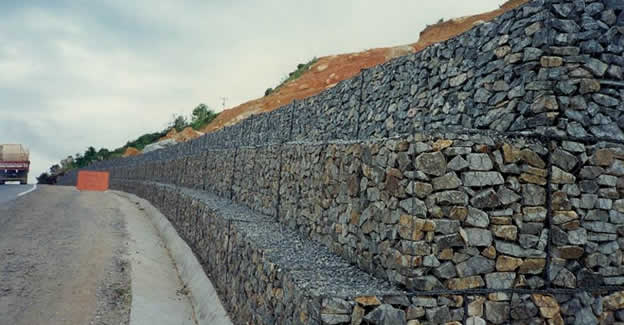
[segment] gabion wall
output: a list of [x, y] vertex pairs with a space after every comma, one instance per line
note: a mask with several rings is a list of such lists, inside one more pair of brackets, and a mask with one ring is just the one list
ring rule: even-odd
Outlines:
[[[612, 324], [624, 321], [624, 124], [622, 101], [624, 97], [624, 2], [615, 0], [537, 0], [481, 25], [453, 39], [365, 71], [319, 94], [180, 145], [142, 155], [92, 164], [88, 169], [110, 170], [113, 188], [136, 193], [155, 203], [168, 216], [201, 258], [237, 322], [300, 324], [434, 324], [458, 322], [472, 324]], [[376, 293], [365, 295], [358, 291], [335, 291], [342, 282], [339, 271], [330, 282], [307, 283], [304, 279], [324, 274], [325, 268], [268, 253], [293, 250], [272, 240], [269, 232], [257, 232], [262, 228], [302, 250], [292, 255], [314, 260], [304, 248], [323, 243], [329, 257], [338, 256], [362, 270]], [[60, 184], [75, 184], [75, 170], [59, 180]], [[233, 207], [249, 209], [235, 218], [228, 214]], [[220, 198], [201, 200], [201, 192]]]

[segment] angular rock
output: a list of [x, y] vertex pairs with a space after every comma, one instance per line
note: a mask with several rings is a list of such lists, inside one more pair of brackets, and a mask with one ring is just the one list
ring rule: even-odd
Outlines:
[[[488, 214], [481, 210], [470, 207], [468, 210], [468, 214], [464, 223], [468, 226], [483, 228], [486, 228], [490, 222]], [[624, 210], [624, 200], [622, 206]]]
[[523, 264], [523, 259], [511, 257], [509, 256], [502, 255], [497, 258], [496, 263], [496, 270], [500, 272], [509, 272], [514, 271]]
[[525, 249], [516, 244], [511, 243], [502, 241], [496, 241], [496, 248], [498, 252], [504, 254], [516, 257], [536, 257], [543, 258], [546, 256], [545, 252], [533, 249]]
[[567, 172], [571, 171], [578, 163], [578, 159], [573, 155], [565, 151], [558, 148], [552, 154], [552, 158], [553, 164], [559, 167]]
[[617, 99], [613, 97], [606, 95], [598, 93], [592, 96], [593, 100], [597, 103], [603, 106], [610, 107], [614, 107], [619, 105], [620, 101]]
[[462, 177], [464, 186], [473, 187], [479, 187], [499, 185], [504, 184], [504, 179], [502, 175], [498, 172], [463, 172]]
[[595, 93], [601, 90], [601, 86], [599, 81], [594, 79], [582, 79], [580, 83], [580, 87], [579, 89], [581, 94]]
[[554, 166], [553, 165], [552, 172], [552, 183], [557, 184], [574, 184], [577, 178], [573, 175], [564, 171], [558, 167]]
[[551, 319], [555, 317], [560, 311], [560, 306], [556, 299], [548, 295], [536, 294], [531, 295], [532, 299], [535, 304], [539, 309], [540, 313], [544, 318]]
[[563, 58], [554, 56], [542, 56], [540, 62], [542, 67], [550, 68], [554, 67], [558, 67], [562, 65], [563, 63]]
[[477, 103], [487, 103], [492, 96], [492, 93], [490, 92], [484, 88], [479, 88], [476, 92], [474, 97], [474, 101]]
[[323, 324], [334, 325], [346, 323], [351, 321], [351, 316], [349, 315], [335, 314], [321, 314], [321, 319], [323, 323]]
[[437, 191], [440, 190], [450, 190], [458, 188], [462, 185], [462, 181], [457, 176], [455, 172], [451, 172], [442, 176], [432, 179], [433, 189]]
[[503, 324], [508, 320], [510, 304], [506, 302], [500, 302], [486, 301], [485, 304], [485, 319], [493, 324]]
[[435, 324], [443, 324], [448, 322], [451, 321], [450, 314], [449, 310], [447, 306], [443, 306], [441, 307], [431, 308], [426, 310], [426, 312], [427, 320]]
[[608, 68], [608, 64], [605, 63], [597, 59], [591, 58], [585, 63], [584, 67], [591, 71], [595, 76], [600, 77], [604, 76]]
[[485, 229], [477, 228], [466, 228], [460, 230], [462, 236], [466, 242], [467, 246], [476, 247], [487, 247], [491, 245], [492, 241], [492, 234], [489, 230]]
[[571, 272], [566, 269], [562, 269], [555, 277], [555, 279], [553, 279], [553, 284], [560, 287], [565, 288], [575, 288], [576, 286], [576, 278], [572, 272]]
[[466, 261], [458, 264], [457, 269], [458, 275], [461, 277], [465, 277], [489, 273], [495, 270], [495, 262], [484, 257], [479, 255], [477, 255], [470, 258]]
[[388, 304], [384, 304], [379, 306], [369, 313], [364, 316], [365, 320], [373, 324], [388, 325], [402, 324], [406, 325], [406, 315], [403, 310], [397, 309]]
[[477, 193], [470, 201], [473, 206], [479, 209], [490, 208], [494, 208], [499, 207], [501, 203], [496, 193], [493, 189], [489, 189], [484, 191]]
[[512, 272], [496, 272], [485, 275], [486, 285], [487, 283], [487, 288], [494, 289], [509, 289], [513, 287], [516, 278], [516, 274]]
[[557, 248], [557, 256], [564, 259], [574, 260], [578, 259], [583, 256], [584, 251], [582, 247], [576, 246], [563, 246]]
[[363, 306], [376, 306], [381, 305], [381, 301], [375, 296], [359, 296], [361, 297], [356, 297], [354, 300], [359, 304]]
[[546, 259], [540, 258], [527, 258], [518, 269], [519, 274], [541, 274], [546, 264]]
[[350, 304], [346, 301], [342, 299], [336, 298], [330, 298], [326, 299], [323, 299], [321, 307], [321, 314], [350, 314], [352, 308]]
[[418, 156], [415, 160], [415, 165], [416, 169], [430, 175], [439, 176], [443, 176], [446, 172], [447, 164], [444, 155], [440, 152], [435, 152], [433, 153], [424, 153]]
[[468, 168], [469, 164], [467, 161], [460, 156], [456, 156], [447, 164], [448, 169], [455, 171], [460, 171], [464, 169]]
[[512, 225], [497, 225], [492, 228], [493, 232], [496, 237], [511, 241], [515, 241], [517, 238], [518, 230], [516, 226]]
[[479, 171], [487, 171], [492, 169], [493, 165], [492, 161], [489, 156], [489, 155], [481, 153], [473, 153], [466, 156], [469, 166], [470, 170]]
[[545, 204], [546, 198], [546, 192], [543, 187], [532, 184], [526, 184], [522, 186], [522, 190], [523, 204], [531, 206], [541, 206]]
[[472, 277], [450, 279], [447, 284], [448, 289], [453, 290], [463, 290], [477, 288], [485, 286], [485, 284], [481, 276], [470, 276]]

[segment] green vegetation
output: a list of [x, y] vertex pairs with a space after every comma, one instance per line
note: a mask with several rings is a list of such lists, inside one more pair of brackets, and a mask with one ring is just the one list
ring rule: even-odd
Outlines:
[[167, 134], [173, 128], [179, 132], [190, 126], [195, 130], [199, 130], [214, 120], [219, 115], [204, 104], [200, 104], [192, 110], [190, 118], [180, 115], [173, 115], [172, 119], [164, 130], [158, 132], [143, 134], [133, 141], [129, 141], [123, 146], [112, 151], [106, 148], [96, 149], [90, 145], [84, 153], [76, 153], [75, 156], [70, 156], [62, 161], [60, 166], [57, 164], [51, 166], [49, 172], [42, 173], [37, 179], [39, 184], [55, 184], [57, 176], [61, 175], [70, 170], [77, 168], [83, 168], [96, 161], [106, 160], [122, 156], [126, 149], [132, 147], [142, 151], [148, 145], [156, 142]]
[[131, 147], [135, 148], [139, 150], [143, 150], [146, 146], [157, 141], [161, 138], [166, 135], [168, 130], [166, 129], [160, 132], [150, 133], [142, 135], [135, 140], [127, 142], [125, 146], [121, 148], [121, 153], [122, 155], [126, 148]]
[[310, 69], [312, 65], [314, 65], [319, 59], [315, 57], [304, 64], [298, 64], [296, 69], [283, 78], [279, 85], [273, 89], [274, 88], [268, 88], [265, 92], [265, 96], [267, 96], [273, 92], [278, 90], [282, 87], [289, 82], [297, 79], [303, 75], [303, 73]]
[[43, 173], [39, 175], [41, 176], [36, 177], [37, 181], [37, 184], [46, 184], [51, 185], [56, 184], [56, 177], [54, 176], [52, 176], [46, 172]]
[[199, 104], [192, 112], [191, 120], [190, 125], [194, 130], [199, 130], [206, 125], [213, 121], [219, 114], [211, 110], [204, 104]]

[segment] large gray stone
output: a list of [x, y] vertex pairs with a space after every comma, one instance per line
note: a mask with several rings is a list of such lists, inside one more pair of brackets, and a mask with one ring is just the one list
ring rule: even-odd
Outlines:
[[492, 169], [493, 165], [492, 161], [488, 155], [483, 153], [475, 153], [467, 155], [467, 161], [471, 170], [480, 171], [487, 171]]
[[492, 96], [492, 93], [487, 90], [484, 88], [479, 88], [476, 93], [474, 98], [475, 102], [480, 103], [487, 103]]
[[456, 268], [459, 276], [461, 277], [465, 277], [489, 273], [494, 271], [495, 267], [495, 262], [484, 257], [480, 255], [478, 255], [470, 258], [466, 261], [458, 264]]
[[462, 181], [457, 176], [455, 172], [451, 172], [442, 176], [432, 179], [433, 189], [437, 191], [440, 190], [450, 190], [458, 188], [462, 185]]
[[526, 184], [522, 186], [522, 191], [523, 203], [524, 205], [537, 206], [544, 205], [546, 200], [546, 192], [544, 188], [540, 186], [532, 184]]
[[418, 156], [415, 160], [415, 165], [416, 169], [430, 175], [439, 176], [446, 174], [447, 164], [446, 160], [444, 156], [441, 152], [436, 152], [434, 153], [423, 153]]
[[493, 324], [503, 324], [508, 320], [510, 304], [507, 302], [503, 302], [485, 301], [485, 316], [487, 320]]
[[461, 230], [465, 240], [468, 246], [481, 247], [489, 247], [492, 243], [493, 237], [491, 231], [486, 229], [476, 228], [465, 228]]
[[580, 310], [575, 314], [575, 318], [574, 325], [597, 325], [599, 324], [598, 320], [594, 314], [591, 307], [585, 307]]
[[441, 307], [431, 308], [426, 310], [426, 314], [427, 318], [428, 321], [434, 324], [443, 324], [451, 321], [449, 310], [447, 306], [443, 306]]
[[403, 310], [397, 309], [388, 304], [382, 304], [369, 313], [364, 316], [364, 319], [372, 324], [387, 325], [399, 325], [406, 324], [406, 315]]
[[496, 193], [493, 189], [490, 189], [477, 193], [470, 201], [473, 207], [480, 209], [491, 208], [495, 208], [501, 205], [501, 203]]
[[502, 175], [498, 172], [463, 172], [462, 177], [464, 186], [473, 187], [479, 187], [499, 185], [504, 184], [504, 179]]
[[351, 321], [351, 316], [349, 315], [335, 314], [321, 314], [321, 318], [323, 322], [323, 324], [332, 325], [343, 324]]
[[336, 298], [329, 298], [323, 300], [321, 307], [321, 313], [328, 314], [350, 314], [352, 308], [350, 304], [346, 301], [342, 299]]
[[552, 160], [553, 164], [568, 172], [572, 170], [578, 163], [578, 159], [573, 155], [559, 148], [552, 153]]
[[490, 273], [485, 275], [486, 285], [487, 283], [487, 288], [494, 289], [509, 289], [513, 287], [514, 282], [516, 278], [516, 273], [510, 272], [496, 272]]
[[[490, 222], [488, 214], [481, 210], [474, 208], [470, 207], [468, 210], [468, 214], [465, 221], [466, 225], [469, 226], [482, 228], [486, 228], [489, 224]], [[624, 206], [624, 200], [623, 202], [623, 208]]]
[[594, 94], [592, 97], [595, 102], [601, 105], [609, 107], [614, 107], [619, 105], [620, 101], [617, 99], [613, 97], [607, 95], [601, 94], [597, 93], [599, 94]]

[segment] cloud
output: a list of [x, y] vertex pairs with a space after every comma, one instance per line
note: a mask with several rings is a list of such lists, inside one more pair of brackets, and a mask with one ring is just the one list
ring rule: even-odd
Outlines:
[[422, 28], [440, 18], [451, 18], [495, 9], [502, 0], [481, 0], [469, 1], [441, 0], [430, 2], [400, 0], [376, 1], [370, 0], [318, 1], [310, 2], [275, 0], [260, 1], [140, 0], [107, 0], [95, 2], [57, 1], [0, 2], [0, 68], [0, 142], [22, 142], [31, 148], [33, 163], [31, 181], [49, 166], [70, 154], [84, 151], [88, 146], [116, 148], [144, 133], [163, 129], [174, 112], [187, 114], [202, 101], [217, 110], [221, 109], [220, 97], [227, 97], [227, 107], [261, 96], [266, 88], [273, 86], [299, 63], [307, 61], [313, 57], [415, 42]]

